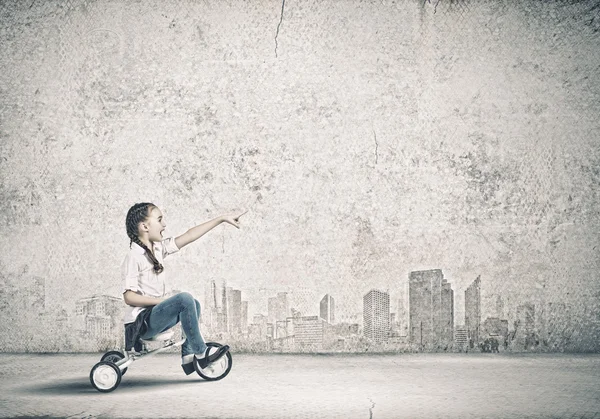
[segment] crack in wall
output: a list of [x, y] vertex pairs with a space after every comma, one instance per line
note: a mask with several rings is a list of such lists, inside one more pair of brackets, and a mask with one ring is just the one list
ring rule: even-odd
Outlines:
[[280, 19], [279, 24], [278, 22], [275, 38], [275, 54], [276, 58], [278, 57], [277, 53], [278, 43], [278, 37], [283, 18], [285, 4], [285, 0], [282, 0], [282, 5]]
[[369, 409], [370, 419], [373, 419], [373, 409], [375, 408], [375, 404], [371, 398], [369, 398], [369, 400], [371, 403], [372, 404], [370, 408]]
[[68, 419], [68, 418], [79, 417], [77, 416], [81, 415], [85, 413], [85, 411], [82, 411], [77, 413], [76, 413], [72, 415], [65, 417]]
[[[434, 14], [436, 14], [438, 4], [439, 4], [441, 0], [437, 0], [437, 1], [434, 6]], [[427, 3], [431, 4], [431, 0], [424, 0], [424, 4]]]
[[375, 145], [375, 164], [379, 163], [378, 162], [378, 143], [376, 134], [375, 130], [373, 130]]

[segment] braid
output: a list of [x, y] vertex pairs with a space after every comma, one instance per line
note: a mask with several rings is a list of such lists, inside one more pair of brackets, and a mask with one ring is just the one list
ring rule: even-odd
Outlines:
[[157, 274], [161, 273], [164, 269], [163, 265], [159, 263], [155, 256], [154, 255], [143, 242], [140, 241], [138, 237], [135, 237], [132, 241], [139, 245], [141, 247], [146, 251], [146, 255], [154, 266], [154, 270]]
[[164, 269], [163, 265], [159, 263], [153, 253], [139, 238], [138, 227], [139, 223], [145, 221], [149, 213], [155, 205], [151, 203], [137, 203], [130, 208], [127, 214], [125, 223], [127, 234], [130, 239], [130, 249], [132, 243], [136, 243], [145, 250], [146, 255], [152, 264], [153, 264], [155, 273], [160, 274]]

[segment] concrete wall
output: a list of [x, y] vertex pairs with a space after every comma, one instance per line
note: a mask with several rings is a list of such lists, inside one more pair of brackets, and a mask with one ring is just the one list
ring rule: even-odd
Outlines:
[[80, 340], [67, 343], [77, 301], [100, 293], [120, 297], [119, 265], [129, 247], [123, 220], [132, 203], [151, 200], [165, 212], [168, 235], [177, 235], [196, 224], [237, 208], [249, 208], [240, 230], [222, 225], [167, 262], [174, 288], [189, 291], [201, 298], [210, 279], [242, 291], [243, 300], [249, 301], [249, 317], [267, 310], [267, 298], [288, 290], [303, 315], [318, 315], [320, 299], [328, 293], [336, 299], [336, 318], [361, 319], [363, 295], [373, 288], [388, 290], [392, 302], [405, 297], [409, 271], [440, 268], [455, 291], [455, 324], [464, 324], [464, 290], [481, 274], [482, 295], [500, 294], [505, 302], [505, 317], [513, 322], [519, 304], [564, 303], [570, 328], [565, 350], [599, 350], [600, 152], [600, 7], [597, 2], [389, 1], [98, 1], [30, 1], [1, 2], [0, 9], [0, 225], [2, 229], [0, 258], [2, 331], [0, 351], [86, 350]]

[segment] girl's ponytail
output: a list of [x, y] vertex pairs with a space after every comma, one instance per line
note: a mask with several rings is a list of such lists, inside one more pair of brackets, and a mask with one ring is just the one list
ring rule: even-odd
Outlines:
[[157, 206], [151, 203], [137, 203], [130, 208], [126, 217], [126, 228], [127, 234], [130, 239], [130, 249], [132, 243], [136, 243], [145, 250], [147, 256], [153, 265], [155, 273], [159, 274], [165, 269], [158, 261], [151, 250], [139, 239], [138, 232], [138, 224], [146, 220], [151, 210]]

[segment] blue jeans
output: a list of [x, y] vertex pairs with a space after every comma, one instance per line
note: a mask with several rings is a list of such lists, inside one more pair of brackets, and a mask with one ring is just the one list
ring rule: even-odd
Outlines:
[[189, 293], [183, 292], [173, 296], [154, 306], [150, 315], [147, 321], [148, 326], [146, 332], [140, 336], [143, 339], [148, 339], [158, 334], [171, 328], [181, 321], [182, 329], [186, 336], [186, 340], [182, 346], [182, 356], [193, 354], [200, 354], [205, 352], [207, 346], [200, 332], [199, 326], [200, 308], [200, 303]]

